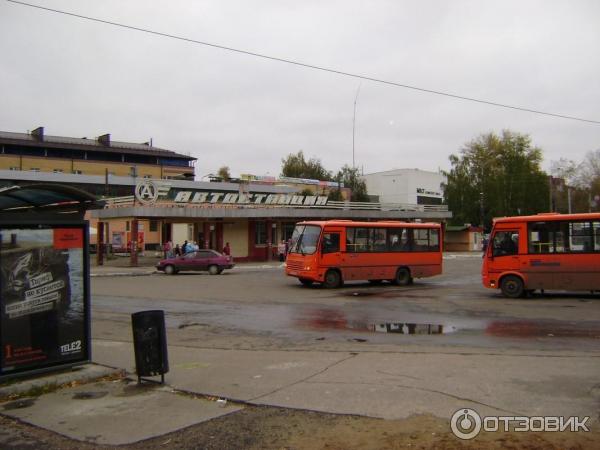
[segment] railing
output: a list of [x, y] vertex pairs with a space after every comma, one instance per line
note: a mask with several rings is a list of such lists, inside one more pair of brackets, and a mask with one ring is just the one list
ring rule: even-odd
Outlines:
[[[442, 205], [393, 204], [389, 203], [361, 202], [328, 201], [326, 205], [312, 206], [281, 204], [256, 204], [252, 203], [236, 204], [210, 203], [177, 203], [170, 201], [158, 201], [153, 205], [157, 207], [181, 207], [186, 206], [204, 208], [234, 208], [238, 209], [253, 208], [279, 208], [324, 209], [351, 210], [397, 211], [426, 212], [448, 212], [448, 205]], [[124, 196], [105, 199], [105, 208], [127, 207], [131, 207], [135, 205], [135, 200], [134, 196]]]

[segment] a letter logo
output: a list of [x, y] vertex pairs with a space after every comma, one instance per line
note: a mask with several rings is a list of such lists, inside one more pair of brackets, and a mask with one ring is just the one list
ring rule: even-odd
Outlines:
[[154, 204], [158, 198], [159, 193], [158, 185], [157, 187], [156, 183], [150, 180], [144, 180], [136, 185], [135, 191], [135, 195], [138, 201], [145, 205]]

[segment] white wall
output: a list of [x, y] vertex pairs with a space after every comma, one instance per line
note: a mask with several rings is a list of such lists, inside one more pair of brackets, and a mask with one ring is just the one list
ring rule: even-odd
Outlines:
[[[369, 195], [378, 195], [380, 203], [409, 204], [417, 204], [417, 195], [439, 198], [443, 198], [443, 192], [440, 185], [445, 182], [445, 178], [441, 173], [435, 172], [424, 171], [417, 169], [397, 169], [388, 171], [366, 174], [361, 177], [365, 180], [367, 187], [367, 191]], [[420, 193], [417, 191], [422, 190], [427, 192]]]

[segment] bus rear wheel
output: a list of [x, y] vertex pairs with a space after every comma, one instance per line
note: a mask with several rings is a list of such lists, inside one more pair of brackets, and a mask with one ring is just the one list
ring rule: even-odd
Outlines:
[[339, 273], [335, 270], [328, 270], [325, 275], [323, 283], [323, 286], [328, 289], [335, 288], [339, 287], [341, 284], [341, 277]]
[[502, 279], [500, 287], [503, 295], [509, 298], [519, 298], [523, 296], [524, 292], [524, 285], [522, 279], [516, 276], [512, 275], [508, 275]]
[[397, 270], [396, 275], [394, 282], [395, 284], [400, 286], [404, 286], [408, 285], [412, 283], [412, 279], [411, 274], [409, 269], [405, 267], [401, 267]]

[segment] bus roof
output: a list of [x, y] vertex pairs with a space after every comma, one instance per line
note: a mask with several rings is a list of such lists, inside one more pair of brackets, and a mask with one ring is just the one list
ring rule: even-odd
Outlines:
[[427, 228], [437, 228], [442, 227], [440, 223], [429, 222], [425, 223], [417, 222], [411, 222], [387, 220], [383, 221], [363, 221], [341, 220], [328, 220], [324, 221], [304, 221], [297, 223], [304, 225], [314, 225], [323, 227], [327, 225], [332, 226], [348, 227], [346, 226], [359, 227], [409, 227], [418, 228], [422, 227]]
[[494, 223], [521, 222], [555, 221], [562, 221], [569, 220], [567, 221], [590, 220], [600, 220], [600, 213], [587, 213], [571, 214], [549, 213], [540, 213], [536, 215], [494, 218]]

